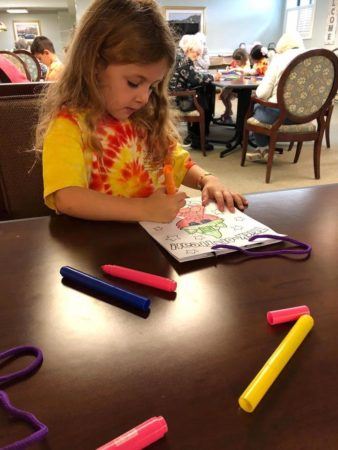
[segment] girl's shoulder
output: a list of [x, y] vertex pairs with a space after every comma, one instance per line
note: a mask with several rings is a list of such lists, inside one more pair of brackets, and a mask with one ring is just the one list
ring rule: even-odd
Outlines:
[[74, 124], [79, 125], [80, 122], [84, 120], [84, 113], [65, 107], [62, 107], [57, 114], [56, 119], [61, 120], [63, 120], [71, 122]]

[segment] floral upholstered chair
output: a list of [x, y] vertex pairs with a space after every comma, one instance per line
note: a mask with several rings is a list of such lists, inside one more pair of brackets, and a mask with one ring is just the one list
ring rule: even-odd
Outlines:
[[[287, 67], [280, 78], [277, 91], [277, 103], [272, 103], [253, 97], [245, 120], [241, 165], [244, 166], [248, 143], [249, 131], [270, 136], [269, 150], [266, 173], [266, 183], [270, 182], [271, 172], [276, 142], [297, 142], [294, 164], [298, 161], [302, 147], [303, 141], [314, 141], [314, 172], [316, 180], [320, 178], [320, 157], [322, 141], [326, 126], [327, 112], [337, 91], [338, 85], [338, 60], [334, 53], [325, 49], [318, 49], [305, 52], [297, 56]], [[256, 103], [269, 107], [278, 108], [280, 112], [278, 119], [271, 125], [260, 122], [252, 116], [253, 108]], [[285, 118], [295, 123], [291, 125], [284, 125]]]
[[42, 77], [41, 68], [39, 62], [35, 56], [28, 51], [26, 50], [20, 49], [22, 50], [15, 50], [15, 54], [20, 57], [20, 58], [26, 65], [31, 77], [31, 81], [40, 81]]

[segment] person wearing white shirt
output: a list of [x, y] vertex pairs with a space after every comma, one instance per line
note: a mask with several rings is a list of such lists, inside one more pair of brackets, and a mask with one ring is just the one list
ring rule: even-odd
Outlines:
[[[305, 50], [302, 38], [297, 32], [283, 34], [276, 46], [276, 54], [270, 64], [262, 81], [256, 91], [256, 96], [261, 99], [275, 103], [277, 102], [277, 92], [278, 84], [282, 74], [291, 61]], [[247, 159], [253, 161], [267, 160], [268, 153], [269, 137], [261, 134], [254, 133], [254, 138], [258, 146], [253, 152], [247, 152]], [[265, 107], [262, 105], [256, 104], [253, 117], [262, 123], [273, 124], [279, 116], [279, 110], [275, 108]], [[290, 124], [291, 122], [287, 120], [285, 123]]]

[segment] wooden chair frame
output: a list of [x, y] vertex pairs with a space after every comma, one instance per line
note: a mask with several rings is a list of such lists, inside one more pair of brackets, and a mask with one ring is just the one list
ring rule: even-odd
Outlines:
[[[268, 136], [270, 138], [268, 159], [266, 173], [266, 183], [270, 183], [271, 172], [276, 142], [297, 142], [296, 155], [295, 153], [294, 163], [298, 162], [303, 141], [314, 141], [314, 152], [313, 157], [315, 178], [320, 179], [320, 157], [322, 140], [326, 127], [327, 118], [326, 114], [337, 91], [338, 85], [338, 59], [331, 51], [324, 49], [317, 49], [305, 52], [299, 55], [287, 66], [280, 79], [277, 90], [277, 103], [273, 103], [262, 100], [255, 97], [251, 98], [250, 106], [245, 119], [243, 145], [241, 162], [241, 166], [244, 166], [248, 144], [249, 133], [250, 131]], [[283, 97], [284, 89], [287, 80], [293, 68], [303, 60], [315, 56], [323, 56], [330, 59], [334, 67], [334, 81], [328, 97], [320, 109], [313, 113], [301, 117], [294, 115], [286, 109]], [[277, 108], [280, 112], [279, 116], [275, 122], [268, 128], [247, 123], [248, 118], [252, 116], [255, 104], [260, 104], [266, 107]], [[299, 133], [285, 132], [278, 131], [288, 117], [294, 124], [304, 124], [315, 119], [317, 120], [317, 127], [316, 131]]]
[[199, 103], [197, 98], [197, 94], [195, 90], [186, 90], [182, 91], [170, 91], [169, 94], [172, 97], [192, 97], [195, 108], [198, 111], [199, 115], [192, 115], [186, 114], [181, 111], [178, 115], [178, 120], [183, 122], [192, 123], [199, 123], [200, 137], [201, 149], [203, 153], [203, 156], [206, 156], [205, 145], [205, 114], [204, 110]]

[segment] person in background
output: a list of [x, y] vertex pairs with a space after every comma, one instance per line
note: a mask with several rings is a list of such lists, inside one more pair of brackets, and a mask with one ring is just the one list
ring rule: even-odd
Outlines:
[[250, 54], [250, 59], [253, 65], [251, 69], [247, 72], [248, 74], [257, 76], [262, 77], [264, 76], [268, 67], [269, 62], [268, 57], [268, 49], [260, 44], [257, 44], [251, 49]]
[[[209, 133], [209, 128], [212, 117], [212, 106], [215, 93], [215, 89], [211, 82], [215, 79], [220, 79], [220, 74], [215, 74], [215, 77], [209, 73], [197, 72], [194, 63], [201, 55], [203, 51], [203, 46], [199, 38], [195, 35], [184, 35], [180, 41], [176, 56], [176, 64], [171, 78], [169, 84], [169, 90], [174, 91], [196, 89], [198, 101], [205, 113], [205, 131], [207, 136]], [[190, 144], [192, 148], [200, 149], [200, 144], [199, 123], [192, 123], [188, 129], [188, 135], [184, 142], [186, 144]], [[187, 98], [181, 97], [177, 97], [177, 105], [184, 113], [195, 109], [193, 104], [192, 97], [188, 97], [192, 104], [186, 104]], [[212, 144], [206, 142], [205, 147], [206, 150], [213, 150]]]
[[[229, 66], [229, 70], [225, 74], [229, 72], [233, 73], [234, 71], [239, 74], [244, 74], [250, 70], [249, 56], [245, 49], [241, 48], [237, 48], [234, 52], [232, 56], [232, 60]], [[232, 117], [233, 113], [232, 108], [232, 104], [231, 100], [236, 96], [232, 93], [233, 89], [230, 87], [224, 87], [220, 95], [220, 98], [223, 103], [225, 107], [225, 112], [220, 116], [220, 121], [225, 124], [233, 124], [233, 120]]]
[[[267, 70], [263, 79], [256, 90], [257, 97], [272, 103], [277, 102], [277, 90], [279, 81], [282, 74], [291, 61], [305, 50], [302, 38], [298, 32], [284, 33], [276, 45], [276, 53]], [[261, 134], [254, 133], [254, 138], [258, 146], [253, 152], [247, 152], [247, 159], [253, 161], [266, 161], [268, 156], [269, 137]], [[278, 109], [256, 104], [253, 116], [260, 122], [268, 124], [272, 124], [277, 120], [279, 113]], [[291, 123], [288, 119], [285, 123], [289, 124]]]
[[21, 72], [19, 70], [13, 63], [0, 54], [0, 68], [1, 72], [0, 77], [2, 83], [21, 83], [28, 82], [28, 80], [26, 76]]
[[206, 36], [201, 32], [199, 32], [194, 35], [201, 41], [203, 48], [202, 52], [199, 58], [198, 58], [194, 61], [194, 65], [197, 71], [206, 71], [209, 69], [210, 63], [210, 59], [206, 43]]
[[31, 52], [41, 63], [46, 65], [48, 69], [45, 79], [47, 81], [57, 81], [60, 77], [63, 69], [63, 65], [56, 55], [54, 46], [51, 40], [44, 36], [37, 36], [34, 40], [31, 46]]
[[66, 64], [58, 83], [53, 83], [48, 87], [42, 107], [36, 137], [36, 148], [42, 150], [44, 196], [47, 206], [61, 213], [89, 220], [144, 221], [171, 222], [185, 203], [186, 193], [177, 191], [170, 195], [165, 191], [164, 164], [172, 165], [175, 186], [184, 185], [202, 190], [202, 201], [205, 206], [210, 200], [215, 200], [220, 210], [226, 206], [234, 212], [234, 202], [242, 210], [248, 202], [240, 195], [225, 188], [219, 179], [196, 165], [179, 143], [179, 135], [171, 120], [168, 98], [168, 82], [175, 59], [175, 43], [168, 25], [156, 0], [94, 0], [83, 16], [67, 54]]
[[14, 50], [25, 50], [29, 51], [29, 46], [30, 48], [28, 41], [24, 38], [19, 38], [14, 44]]

